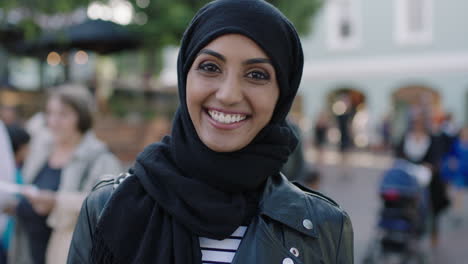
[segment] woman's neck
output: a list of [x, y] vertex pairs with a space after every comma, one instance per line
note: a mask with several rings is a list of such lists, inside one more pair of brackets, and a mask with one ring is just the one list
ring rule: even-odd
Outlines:
[[55, 145], [56, 149], [65, 150], [69, 149], [67, 150], [73, 149], [80, 143], [82, 136], [82, 134], [77, 132], [78, 133], [73, 133], [65, 137], [57, 138], [55, 142]]
[[83, 134], [76, 133], [62, 138], [56, 139], [51, 155], [49, 159], [49, 165], [54, 168], [61, 168], [65, 166], [71, 159], [74, 151], [80, 142]]

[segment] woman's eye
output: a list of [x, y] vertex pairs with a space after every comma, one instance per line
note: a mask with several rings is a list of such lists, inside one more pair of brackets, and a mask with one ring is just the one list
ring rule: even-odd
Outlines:
[[219, 67], [216, 64], [212, 63], [203, 63], [198, 66], [198, 70], [199, 70], [210, 73], [220, 73], [221, 71]]
[[251, 78], [255, 80], [262, 80], [260, 81], [268, 80], [270, 79], [270, 75], [268, 73], [260, 71], [252, 71], [247, 74], [248, 79], [249, 78]]

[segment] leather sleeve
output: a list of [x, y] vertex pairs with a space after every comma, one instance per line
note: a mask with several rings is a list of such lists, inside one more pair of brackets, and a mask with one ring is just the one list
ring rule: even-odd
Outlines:
[[354, 259], [353, 236], [353, 230], [351, 222], [349, 217], [347, 213], [343, 211], [343, 216], [342, 227], [338, 246], [337, 253], [337, 257], [336, 264], [350, 264], [354, 263]]
[[104, 185], [94, 191], [87, 197], [83, 203], [75, 229], [69, 251], [67, 264], [86, 264], [90, 263], [90, 257], [92, 246], [93, 236], [98, 219], [108, 200], [111, 194], [113, 189], [112, 185]]

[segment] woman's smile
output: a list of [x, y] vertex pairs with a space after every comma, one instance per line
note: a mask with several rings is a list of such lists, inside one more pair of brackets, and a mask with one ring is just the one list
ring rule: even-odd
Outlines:
[[205, 112], [209, 121], [211, 125], [218, 129], [227, 130], [233, 130], [238, 128], [245, 124], [248, 120], [249, 115], [244, 113], [224, 110], [212, 108], [205, 108]]
[[230, 124], [237, 123], [246, 119], [247, 115], [244, 114], [230, 113], [225, 112], [211, 109], [207, 111], [211, 118], [216, 121], [225, 124]]

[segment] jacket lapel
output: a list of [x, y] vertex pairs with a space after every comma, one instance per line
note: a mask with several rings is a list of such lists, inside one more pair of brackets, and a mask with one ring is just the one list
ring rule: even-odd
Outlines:
[[244, 237], [232, 262], [232, 264], [248, 264], [253, 263], [258, 264], [285, 263], [284, 260], [290, 258], [288, 259], [294, 260], [294, 264], [303, 264], [293, 254], [286, 249], [271, 230], [269, 229], [267, 224], [263, 221], [261, 217], [257, 217], [249, 226], [247, 232]]
[[[294, 256], [290, 249], [283, 244], [279, 237], [271, 227], [265, 220], [267, 218], [271, 219], [279, 223], [279, 226], [286, 226], [301, 234], [308, 236], [314, 239], [318, 239], [319, 235], [317, 230], [314, 225], [314, 221], [317, 217], [311, 211], [311, 205], [308, 200], [305, 193], [297, 187], [289, 182], [284, 176], [279, 175], [268, 179], [260, 204], [260, 213], [249, 226], [245, 235], [233, 260], [232, 264], [245, 264], [254, 263], [259, 264], [282, 263], [287, 263], [302, 264], [301, 259]], [[318, 248], [309, 248], [306, 250], [313, 250], [317, 261], [313, 263], [321, 263], [321, 253], [319, 243], [317, 243], [313, 246]]]
[[270, 177], [267, 183], [260, 205], [260, 214], [264, 215], [289, 227], [305, 235], [317, 238], [319, 237], [318, 231], [314, 226], [314, 222], [317, 218], [310, 209], [312, 205], [308, 201], [306, 194], [297, 187], [288, 181], [282, 174], [276, 177]]

